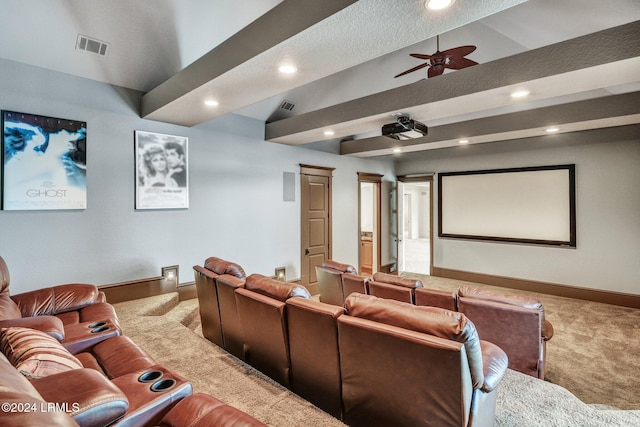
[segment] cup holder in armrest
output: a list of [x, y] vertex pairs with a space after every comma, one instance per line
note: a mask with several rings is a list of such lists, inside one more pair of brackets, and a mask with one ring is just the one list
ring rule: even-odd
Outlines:
[[170, 389], [176, 385], [176, 380], [171, 378], [166, 378], [168, 379], [163, 379], [156, 382], [151, 385], [150, 389], [154, 392], [162, 392]]
[[95, 322], [88, 325], [88, 328], [93, 329], [102, 327], [106, 325], [107, 323], [103, 321], [99, 322]]
[[110, 329], [110, 327], [105, 325], [106, 326], [95, 327], [97, 328], [91, 329], [91, 333], [98, 333], [106, 331]]
[[138, 381], [143, 383], [147, 383], [156, 381], [160, 379], [163, 375], [164, 374], [162, 371], [156, 370], [151, 370], [153, 371], [148, 371], [143, 373], [138, 377]]

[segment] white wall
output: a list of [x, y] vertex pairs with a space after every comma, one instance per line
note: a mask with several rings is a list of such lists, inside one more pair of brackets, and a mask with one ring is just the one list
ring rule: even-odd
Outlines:
[[[86, 282], [101, 285], [159, 275], [163, 266], [180, 265], [180, 282], [193, 281], [192, 265], [203, 263], [208, 256], [219, 256], [239, 263], [250, 273], [274, 274], [274, 267], [286, 266], [289, 279], [300, 276], [300, 222], [299, 163], [335, 167], [333, 182], [333, 258], [357, 265], [358, 249], [358, 172], [379, 173], [393, 180], [394, 169], [391, 161], [359, 159], [264, 142], [264, 123], [235, 115], [229, 115], [199, 126], [189, 128], [140, 119], [136, 111], [140, 94], [92, 81], [52, 72], [0, 59], [0, 109], [87, 121], [87, 145], [87, 209], [79, 211], [0, 211], [0, 254], [7, 262], [11, 275], [11, 293], [17, 293], [65, 282]], [[134, 206], [134, 129], [189, 137], [190, 208], [183, 210], [135, 211]], [[283, 202], [283, 172], [297, 173], [295, 202]]]
[[[576, 163], [576, 199], [577, 245], [575, 249], [437, 238], [437, 230], [434, 239], [434, 266], [452, 269], [574, 286], [636, 294], [640, 294], [640, 179], [640, 133], [636, 127], [627, 132], [631, 136], [621, 140], [607, 140], [605, 131], [598, 131], [595, 137], [579, 133], [559, 135], [553, 139], [540, 139], [470, 146], [430, 152], [412, 159], [405, 159], [396, 165], [398, 174], [458, 171]], [[437, 212], [437, 180], [434, 180], [434, 212]], [[434, 214], [434, 231], [439, 218]]]

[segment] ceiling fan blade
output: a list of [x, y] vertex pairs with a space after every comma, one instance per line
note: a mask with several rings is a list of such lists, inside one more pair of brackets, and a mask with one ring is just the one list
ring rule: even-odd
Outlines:
[[476, 50], [476, 46], [473, 46], [469, 45], [467, 46], [462, 46], [449, 49], [442, 52], [440, 52], [444, 55], [460, 57], [463, 57], [470, 54], [471, 53]]
[[430, 59], [432, 56], [433, 55], [421, 54], [417, 54], [413, 53], [415, 54], [410, 54], [410, 56], [416, 58], [426, 60]]
[[428, 78], [431, 78], [443, 74], [444, 70], [444, 66], [434, 66], [428, 69]]
[[449, 58], [449, 60], [447, 64], [446, 63], [446, 68], [457, 70], [461, 69], [475, 65], [479, 64], [478, 63], [474, 61], [467, 58], [459, 57], [451, 57], [453, 58]]
[[427, 63], [424, 63], [405, 71], [393, 77], [396, 78], [405, 75], [423, 68], [429, 66], [429, 65], [428, 61]]

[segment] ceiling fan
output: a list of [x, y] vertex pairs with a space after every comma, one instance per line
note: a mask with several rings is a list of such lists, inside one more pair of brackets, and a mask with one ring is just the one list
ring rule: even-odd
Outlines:
[[429, 67], [427, 74], [429, 78], [443, 74], [445, 69], [450, 69], [457, 70], [472, 66], [478, 63], [465, 57], [476, 50], [476, 46], [462, 46], [453, 48], [440, 52], [439, 47], [439, 36], [437, 36], [437, 49], [435, 53], [431, 55], [414, 53], [409, 56], [428, 61], [394, 76], [396, 78], [421, 69], [425, 67]]

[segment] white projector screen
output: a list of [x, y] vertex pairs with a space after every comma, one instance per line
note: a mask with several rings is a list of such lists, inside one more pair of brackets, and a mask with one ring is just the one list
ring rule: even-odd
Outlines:
[[487, 240], [576, 247], [575, 208], [575, 165], [558, 165], [552, 166], [443, 173], [438, 174], [438, 193], [439, 237]]

